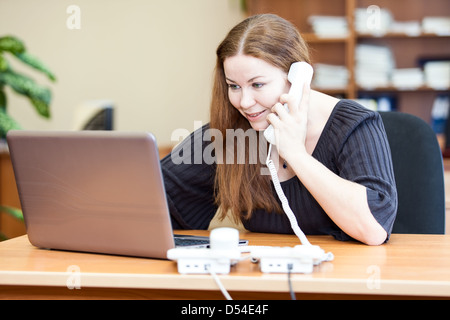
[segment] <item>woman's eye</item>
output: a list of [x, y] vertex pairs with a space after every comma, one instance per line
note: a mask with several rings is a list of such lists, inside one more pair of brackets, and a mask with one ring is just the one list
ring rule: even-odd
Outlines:
[[240, 87], [238, 85], [234, 84], [228, 84], [228, 87], [232, 90], [238, 90]]
[[253, 87], [257, 89], [261, 88], [265, 85], [262, 83], [253, 83]]

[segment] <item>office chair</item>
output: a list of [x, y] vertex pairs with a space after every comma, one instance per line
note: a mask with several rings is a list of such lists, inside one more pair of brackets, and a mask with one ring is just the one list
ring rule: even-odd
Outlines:
[[396, 220], [393, 227], [393, 233], [441, 234], [445, 234], [445, 198], [442, 154], [434, 132], [426, 122], [419, 118], [409, 114], [397, 112], [379, 112], [384, 124], [391, 150], [394, 171], [398, 194], [398, 208]]

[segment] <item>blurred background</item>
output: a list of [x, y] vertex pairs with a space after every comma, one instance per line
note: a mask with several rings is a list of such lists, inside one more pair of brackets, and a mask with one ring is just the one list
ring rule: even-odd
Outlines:
[[[79, 106], [102, 100], [114, 105], [114, 128], [118, 130], [149, 131], [154, 133], [160, 145], [170, 145], [172, 132], [178, 127], [193, 131], [194, 121], [208, 122], [209, 103], [216, 48], [229, 30], [245, 16], [239, 0], [175, 0], [167, 1], [145, 0], [38, 0], [0, 0], [0, 36], [14, 35], [24, 42], [29, 52], [37, 57], [51, 69], [58, 80], [51, 84], [43, 75], [9, 59], [14, 68], [31, 76], [38, 82], [49, 86], [52, 92], [51, 118], [47, 120], [32, 111], [29, 101], [7, 89], [8, 111], [25, 129], [62, 130], [77, 129], [76, 119]], [[77, 12], [72, 10], [72, 4], [79, 8], [79, 29], [76, 29]]]
[[[8, 61], [15, 70], [29, 76], [41, 85], [51, 89], [50, 118], [41, 117], [26, 98], [5, 86], [4, 90], [7, 97], [7, 113], [25, 129], [40, 130], [78, 130], [93, 127], [127, 131], [150, 131], [157, 137], [161, 155], [167, 154], [180, 137], [171, 138], [177, 128], [189, 133], [209, 120], [209, 108], [216, 48], [231, 28], [247, 16], [260, 13], [275, 13], [289, 20], [295, 24], [309, 44], [315, 73], [312, 85], [315, 89], [340, 98], [355, 99], [367, 107], [374, 110], [406, 112], [420, 117], [434, 129], [444, 156], [446, 190], [450, 191], [450, 126], [448, 121], [450, 93], [450, 0], [174, 0], [0, 0], [0, 38], [11, 35], [22, 40], [30, 54], [39, 58], [54, 74], [57, 80], [53, 83], [44, 75], [8, 55]], [[0, 205], [17, 209], [20, 205], [9, 155], [3, 141], [0, 145]], [[23, 222], [12, 213], [0, 212], [0, 237], [10, 238], [25, 233]], [[105, 117], [96, 117], [94, 112], [108, 108], [113, 111]], [[450, 194], [446, 198], [447, 217], [450, 217]], [[91, 119], [111, 121], [87, 124]], [[447, 232], [450, 232], [450, 218], [447, 218]]]

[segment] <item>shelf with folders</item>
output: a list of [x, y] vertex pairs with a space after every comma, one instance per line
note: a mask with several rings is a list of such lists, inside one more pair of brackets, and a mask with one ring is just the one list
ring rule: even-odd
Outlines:
[[[281, 0], [277, 1], [263, 0], [247, 0], [246, 3], [248, 15], [264, 13], [274, 13], [294, 23], [297, 27], [310, 48], [310, 54], [315, 73], [312, 85], [313, 88], [328, 94], [345, 98], [356, 98], [353, 76], [353, 55], [355, 38], [349, 25], [352, 25], [351, 0], [336, 0], [332, 1], [318, 0]], [[320, 75], [330, 73], [327, 69], [332, 70], [339, 70], [338, 85], [334, 86], [332, 82], [325, 79]], [[341, 83], [344, 76], [347, 83]]]
[[[356, 41], [355, 48], [355, 80], [358, 97], [367, 96], [379, 97], [385, 95], [395, 97], [395, 110], [410, 113], [420, 117], [431, 125], [439, 135], [443, 132], [436, 124], [436, 107], [444, 96], [447, 100], [450, 94], [450, 7], [447, 0], [399, 0], [395, 1], [381, 0], [355, 0], [354, 23]], [[372, 48], [368, 52], [373, 55], [368, 60], [366, 65], [361, 66], [361, 59], [358, 52], [361, 47]], [[371, 67], [377, 64], [373, 69], [376, 73], [371, 73]], [[377, 55], [377, 50], [382, 52]]]
[[[322, 0], [246, 0], [248, 15], [263, 13], [274, 13], [294, 23], [310, 46], [312, 62], [316, 71], [312, 86], [319, 91], [344, 98], [354, 99], [372, 97], [377, 101], [383, 96], [392, 97], [392, 109], [413, 114], [431, 123], [431, 110], [437, 97], [450, 92], [445, 66], [432, 67], [432, 63], [447, 63], [450, 59], [450, 7], [447, 0], [338, 0], [334, 1]], [[361, 46], [372, 46], [381, 47], [378, 58], [391, 55], [392, 63], [379, 64], [375, 73], [371, 73], [370, 67], [376, 63], [370, 57], [362, 70], [358, 55], [358, 51]], [[343, 69], [348, 70], [347, 83], [338, 82], [337, 87], [332, 87], [332, 82], [321, 79], [317, 80], [319, 69], [327, 64], [330, 70], [340, 70], [342, 79]], [[425, 65], [429, 61], [429, 71], [433, 76], [427, 75]], [[439, 79], [438, 83], [429, 82], [429, 79]]]

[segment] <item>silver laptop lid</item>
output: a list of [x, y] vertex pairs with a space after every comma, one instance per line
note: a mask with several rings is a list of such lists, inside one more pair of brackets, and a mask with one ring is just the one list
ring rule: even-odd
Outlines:
[[60, 132], [10, 131], [7, 137], [29, 240], [35, 246], [45, 248], [93, 252], [159, 258], [166, 258], [167, 250], [174, 247], [173, 234], [169, 215], [156, 142], [154, 136], [148, 133], [129, 133], [113, 131], [82, 131]]

